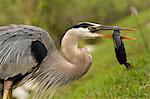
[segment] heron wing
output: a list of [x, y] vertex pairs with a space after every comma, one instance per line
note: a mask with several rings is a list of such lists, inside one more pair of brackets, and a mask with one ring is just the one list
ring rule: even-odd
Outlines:
[[[12, 25], [13, 26], [9, 26], [1, 27], [0, 30], [0, 79], [7, 79], [8, 77], [12, 77], [19, 74], [24, 74], [37, 65], [39, 61], [40, 61], [46, 57], [46, 53], [44, 53], [46, 49], [44, 45], [45, 44], [42, 44], [41, 32], [37, 30], [39, 29], [37, 28], [35, 29], [24, 26]], [[41, 56], [39, 55], [43, 55], [42, 58], [40, 58]], [[44, 50], [42, 49], [41, 48], [41, 47], [45, 49]]]

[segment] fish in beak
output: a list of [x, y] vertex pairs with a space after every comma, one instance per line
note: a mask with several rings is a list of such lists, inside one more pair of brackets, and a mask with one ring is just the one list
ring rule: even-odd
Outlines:
[[[98, 31], [109, 30], [116, 30], [129, 31], [136, 31], [136, 29], [130, 28], [126, 28], [115, 26], [99, 25], [95, 25], [97, 26], [91, 26], [89, 27], [90, 31], [96, 35], [96, 37], [105, 38], [112, 38], [112, 35], [107, 34], [103, 33], [98, 33]], [[121, 39], [131, 40], [135, 40], [136, 38], [129, 37], [125, 36], [121, 36], [120, 35]]]
[[[127, 68], [129, 69], [131, 67], [130, 63], [127, 62], [127, 58], [125, 49], [124, 45], [122, 41], [123, 39], [130, 40], [134, 40], [137, 38], [126, 37], [128, 36], [122, 36], [120, 35], [120, 31], [134, 31], [137, 29], [129, 28], [124, 28], [116, 26], [113, 26], [99, 25], [100, 26], [96, 25], [95, 26], [91, 26], [89, 29], [92, 33], [93, 34], [97, 37], [104, 38], [111, 38], [113, 39], [115, 51], [116, 57], [118, 61], [122, 66], [123, 63], [126, 67]], [[98, 31], [102, 31], [104, 30], [114, 30], [114, 31], [111, 35], [102, 33], [98, 33]]]
[[114, 30], [113, 34], [112, 34], [114, 45], [116, 57], [118, 61], [121, 65], [123, 64], [127, 67], [125, 68], [130, 68], [131, 67], [130, 63], [127, 62], [127, 57], [124, 45], [122, 41], [122, 38], [120, 36], [120, 31], [118, 30]]

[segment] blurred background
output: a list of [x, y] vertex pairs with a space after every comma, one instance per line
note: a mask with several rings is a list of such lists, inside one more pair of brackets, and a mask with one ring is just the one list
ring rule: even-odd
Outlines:
[[133, 98], [142, 97], [150, 98], [150, 56], [149, 52], [150, 46], [149, 42], [150, 36], [150, 0], [0, 0], [0, 25], [17, 24], [29, 24], [41, 27], [50, 33], [56, 44], [59, 49], [59, 45], [60, 39], [66, 29], [80, 22], [87, 21], [103, 24], [110, 25], [116, 25], [124, 27], [132, 27], [137, 29], [138, 31], [129, 33], [125, 32], [128, 36], [135, 37], [138, 39], [135, 41], [125, 41], [125, 45], [129, 62], [133, 65], [133, 69], [128, 71], [124, 67], [119, 65], [116, 60], [113, 45], [112, 40], [88, 41], [88, 43], [93, 42], [97, 43], [91, 47], [94, 62], [92, 67], [86, 75], [78, 81], [75, 81], [71, 86], [67, 87], [65, 91], [61, 92], [54, 97], [57, 99], [70, 99], [96, 99], [107, 98], [126, 97]]

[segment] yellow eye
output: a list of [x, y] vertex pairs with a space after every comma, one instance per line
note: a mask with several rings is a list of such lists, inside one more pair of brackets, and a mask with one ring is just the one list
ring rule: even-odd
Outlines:
[[92, 32], [96, 32], [97, 31], [96, 27], [90, 26], [87, 28]]
[[91, 26], [88, 27], [89, 30], [93, 30], [95, 28]]

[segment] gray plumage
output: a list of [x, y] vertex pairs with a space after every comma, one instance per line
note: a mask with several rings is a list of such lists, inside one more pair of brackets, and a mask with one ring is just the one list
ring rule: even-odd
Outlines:
[[43, 36], [47, 36], [46, 32], [39, 28], [33, 27], [34, 26], [18, 25], [10, 25], [12, 26], [1, 27], [0, 30], [0, 78], [3, 79], [7, 79], [8, 77], [12, 77], [20, 73], [23, 75], [24, 74], [30, 69], [37, 64], [34, 59], [32, 55], [31, 56], [31, 51], [30, 47], [33, 40], [39, 40], [44, 43], [45, 43], [44, 40], [45, 37]]
[[[59, 53], [56, 48], [53, 41], [46, 31], [40, 28], [34, 26], [22, 25], [12, 25], [8, 26], [4, 26], [0, 28], [0, 79], [8, 79], [15, 76], [19, 74], [23, 75], [29, 72], [32, 72], [29, 74], [20, 81], [18, 84], [32, 87], [36, 90], [34, 98], [38, 98], [39, 99], [46, 94], [48, 94], [50, 98], [56, 92], [58, 88], [69, 83], [74, 79], [76, 79], [82, 75], [83, 75], [85, 71], [80, 68], [82, 71], [82, 73], [79, 71], [76, 72], [76, 67], [75, 69], [73, 64], [68, 61], [60, 54]], [[38, 64], [33, 56], [31, 52], [31, 46], [32, 42], [37, 40], [41, 42], [42, 42], [48, 51], [48, 55], [46, 57], [42, 62], [37, 70], [31, 70]], [[73, 37], [72, 39], [77, 39]], [[75, 75], [78, 74], [78, 76]]]
[[[9, 77], [13, 77], [19, 74], [23, 75], [28, 72], [32, 70], [32, 68], [38, 64], [32, 55], [31, 51], [31, 47], [32, 41], [38, 40], [38, 41], [42, 42], [49, 51], [49, 53], [53, 53], [57, 53], [56, 48], [55, 49], [54, 43], [50, 36], [49, 36], [47, 32], [40, 28], [32, 26], [24, 25], [11, 25], [9, 26], [4, 26], [0, 28], [0, 79], [8, 79]], [[41, 71], [35, 73], [36, 76], [37, 74], [37, 77], [32, 74], [29, 75], [27, 75], [31, 77], [26, 77], [19, 83], [28, 81], [30, 79], [34, 79], [41, 80], [36, 78], [40, 77], [44, 78], [43, 74], [47, 75], [49, 74], [49, 71], [47, 73], [44, 69], [44, 73], [42, 73], [42, 69], [41, 70]], [[54, 67], [51, 71], [52, 71], [50, 74], [55, 77], [56, 76], [53, 72], [57, 72], [55, 71], [53, 71]], [[47, 63], [44, 63], [43, 61], [42, 66]], [[51, 64], [47, 66], [53, 65], [54, 64], [50, 63]], [[48, 81], [44, 83], [47, 83], [50, 80], [46, 80]], [[37, 81], [40, 83], [43, 81]], [[42, 67], [42, 68], [46, 68], [46, 67]], [[57, 76], [59, 76], [58, 73], [57, 74]], [[54, 56], [52, 54], [50, 55]], [[43, 84], [43, 83], [41, 84], [42, 86]], [[55, 51], [56, 51], [56, 52], [52, 52]], [[51, 82], [53, 82], [52, 80]], [[56, 82], [55, 80], [54, 82]]]

